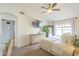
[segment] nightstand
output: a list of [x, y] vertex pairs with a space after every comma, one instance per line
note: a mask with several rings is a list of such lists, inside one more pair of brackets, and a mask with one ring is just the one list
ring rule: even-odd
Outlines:
[[79, 47], [75, 47], [74, 50], [74, 56], [79, 56]]

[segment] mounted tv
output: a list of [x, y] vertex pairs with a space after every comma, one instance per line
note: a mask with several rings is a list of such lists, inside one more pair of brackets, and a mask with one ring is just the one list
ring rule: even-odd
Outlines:
[[43, 25], [42, 21], [38, 20], [36, 20], [32, 22], [33, 27], [42, 27]]

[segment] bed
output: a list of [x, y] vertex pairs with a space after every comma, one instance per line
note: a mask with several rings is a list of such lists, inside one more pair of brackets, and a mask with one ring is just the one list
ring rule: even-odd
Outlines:
[[41, 48], [50, 53], [57, 56], [72, 56], [74, 51], [74, 46], [72, 45], [62, 43], [61, 39], [57, 39], [53, 38], [52, 39], [48, 38], [45, 38], [41, 40], [40, 44], [40, 48]]

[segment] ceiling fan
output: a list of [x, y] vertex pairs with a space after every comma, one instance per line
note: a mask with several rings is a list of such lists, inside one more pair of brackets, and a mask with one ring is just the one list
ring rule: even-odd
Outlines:
[[54, 11], [59, 11], [61, 9], [57, 8], [53, 8], [58, 4], [56, 3], [52, 3], [54, 4], [48, 4], [48, 6], [46, 7], [42, 6], [41, 8], [46, 9], [46, 11], [41, 12], [43, 13], [47, 13], [45, 12], [52, 13]]

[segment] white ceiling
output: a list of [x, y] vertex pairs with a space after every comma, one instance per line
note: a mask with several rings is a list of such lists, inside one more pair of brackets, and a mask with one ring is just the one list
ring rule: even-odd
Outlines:
[[43, 6], [44, 4], [44, 6], [48, 4], [40, 3], [24, 3], [26, 4], [22, 3], [24, 4], [0, 4], [0, 9], [1, 7], [4, 8], [15, 9], [20, 10], [18, 12], [22, 11], [29, 15], [31, 17], [33, 17], [37, 19], [44, 19], [48, 21], [55, 21], [63, 19], [75, 17], [79, 17], [79, 3], [58, 3], [58, 6], [57, 4], [56, 8], [60, 8], [62, 10], [59, 11], [55, 11], [51, 13], [53, 14], [43, 13], [45, 14], [41, 13], [45, 10], [40, 7]]

